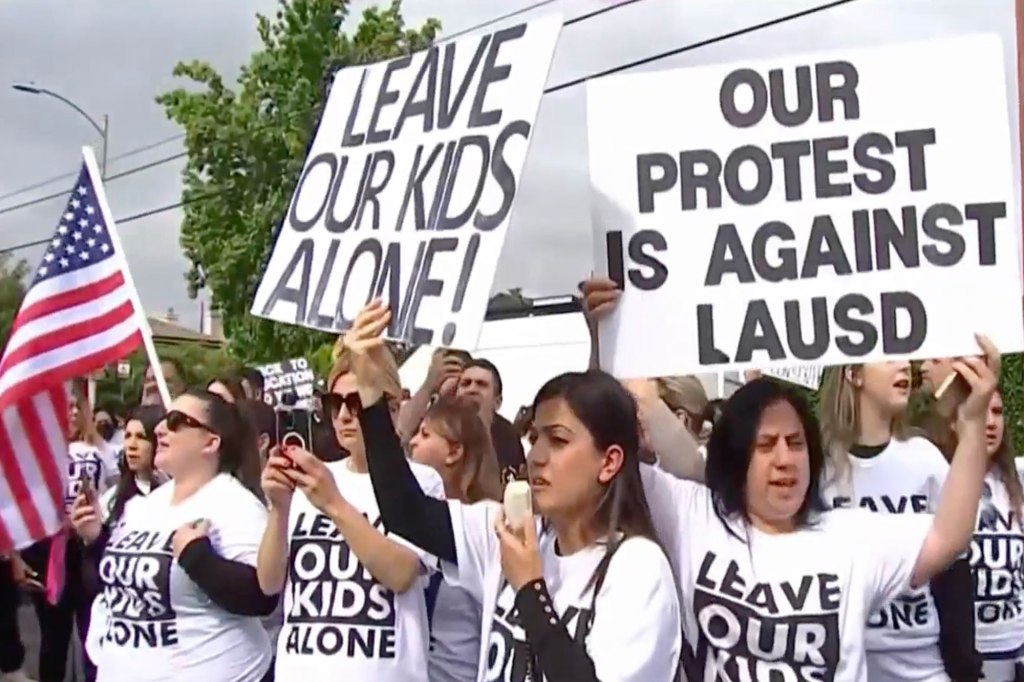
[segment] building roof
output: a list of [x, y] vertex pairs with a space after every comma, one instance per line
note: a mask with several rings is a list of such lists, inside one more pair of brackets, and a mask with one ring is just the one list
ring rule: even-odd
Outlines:
[[183, 345], [192, 344], [218, 348], [224, 346], [224, 340], [207, 334], [202, 333], [188, 327], [174, 323], [155, 317], [147, 317], [152, 333], [154, 342], [158, 344], [173, 345]]

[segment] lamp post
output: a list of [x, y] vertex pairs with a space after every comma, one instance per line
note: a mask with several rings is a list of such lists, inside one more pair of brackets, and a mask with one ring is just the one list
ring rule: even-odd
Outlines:
[[102, 140], [100, 173], [105, 179], [106, 173], [109, 123], [107, 114], [103, 116], [103, 121], [101, 125], [73, 101], [51, 90], [39, 87], [32, 84], [17, 83], [12, 85], [13, 90], [29, 94], [49, 96], [60, 101], [73, 109], [85, 119], [99, 134]]

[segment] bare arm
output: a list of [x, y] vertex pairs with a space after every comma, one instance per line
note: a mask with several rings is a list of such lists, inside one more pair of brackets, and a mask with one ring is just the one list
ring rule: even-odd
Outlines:
[[374, 527], [363, 514], [344, 499], [339, 499], [328, 510], [328, 514], [338, 528], [354, 554], [376, 580], [395, 593], [403, 593], [412, 587], [420, 572], [420, 560], [413, 551], [388, 538]]
[[658, 396], [656, 392], [652, 395], [642, 394], [637, 396], [639, 413], [649, 446], [657, 456], [659, 466], [665, 471], [678, 479], [703, 482], [704, 478], [705, 462], [699, 450], [699, 445], [685, 425]]
[[400, 409], [395, 429], [400, 438], [402, 445], [406, 446], [418, 430], [435, 394], [454, 394], [458, 380], [462, 370], [462, 363], [455, 357], [445, 356], [444, 351], [440, 349], [434, 353], [428, 373], [422, 385]]
[[288, 528], [288, 510], [271, 507], [268, 513], [267, 523], [259, 547], [257, 559], [257, 576], [260, 587], [264, 594], [271, 595], [279, 594], [283, 590], [286, 579], [289, 559], [287, 542]]
[[986, 446], [985, 427], [989, 403], [998, 383], [1001, 356], [987, 338], [979, 336], [978, 342], [984, 353], [984, 358], [976, 357], [961, 358], [953, 361], [953, 368], [971, 387], [971, 392], [957, 410], [957, 427], [958, 443], [945, 481], [932, 525], [925, 538], [915, 564], [911, 584], [915, 587], [922, 585], [947, 567], [968, 545], [974, 531], [978, 506], [981, 496], [984, 477], [989, 464]]
[[959, 441], [944, 485], [940, 496], [939, 503], [931, 528], [926, 536], [915, 565], [911, 584], [916, 588], [924, 584], [947, 567], [968, 545], [974, 530], [978, 505], [988, 464], [983, 423], [971, 422], [958, 428]]

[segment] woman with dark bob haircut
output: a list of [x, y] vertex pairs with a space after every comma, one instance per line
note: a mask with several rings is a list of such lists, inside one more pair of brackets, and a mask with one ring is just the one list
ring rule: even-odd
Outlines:
[[969, 545], [988, 461], [985, 444], [986, 411], [997, 382], [1000, 355], [984, 337], [978, 338], [985, 356], [958, 358], [955, 368], [971, 386], [971, 394], [959, 408], [958, 421], [962, 447], [954, 458], [935, 513], [881, 515], [862, 508], [826, 511], [820, 485], [826, 461], [817, 422], [805, 400], [792, 389], [768, 379], [755, 379], [738, 390], [725, 404], [709, 441], [704, 484], [678, 480], [652, 466], [642, 466], [644, 483], [656, 529], [674, 565], [680, 591], [685, 642], [684, 665], [688, 680], [735, 679], [827, 679], [839, 682], [866, 682], [864, 633], [868, 619], [878, 608], [912, 587], [920, 587], [945, 568]]
[[359, 421], [365, 436], [370, 476], [387, 531], [398, 534], [439, 559], [445, 581], [468, 592], [481, 607], [479, 680], [527, 679], [551, 682], [669, 682], [676, 679], [681, 645], [680, 615], [669, 562], [657, 543], [639, 472], [639, 438], [635, 402], [619, 382], [604, 372], [566, 373], [549, 380], [536, 394], [528, 460], [532, 508], [507, 519], [501, 506], [488, 500], [471, 503], [431, 499], [417, 486], [372, 369], [383, 346], [381, 335], [390, 320], [390, 311], [375, 301], [361, 312], [344, 341], [353, 354], [360, 402]]

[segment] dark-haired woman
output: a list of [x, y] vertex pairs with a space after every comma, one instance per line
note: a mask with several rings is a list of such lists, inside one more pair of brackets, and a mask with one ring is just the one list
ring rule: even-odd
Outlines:
[[377, 300], [362, 311], [344, 340], [356, 359], [361, 405], [359, 419], [367, 441], [371, 476], [386, 526], [440, 559], [446, 579], [470, 592], [483, 608], [478, 680], [536, 679], [551, 682], [666, 682], [675, 679], [681, 646], [679, 610], [668, 561], [655, 540], [640, 479], [636, 406], [627, 391], [613, 378], [598, 371], [560, 375], [541, 388], [535, 400], [529, 466], [534, 511], [546, 519], [542, 525], [529, 516], [520, 527], [508, 525], [500, 506], [490, 503], [438, 502], [419, 491], [374, 378], [375, 355], [383, 349], [381, 336], [391, 313]]
[[208, 391], [219, 396], [227, 402], [234, 404], [239, 404], [246, 400], [246, 396], [243, 384], [240, 380], [232, 376], [223, 375], [211, 380], [207, 386]]
[[971, 385], [971, 394], [958, 410], [961, 440], [935, 514], [878, 515], [862, 509], [825, 510], [820, 487], [826, 459], [816, 421], [804, 399], [790, 389], [767, 379], [755, 379], [738, 390], [727, 402], [709, 442], [705, 486], [672, 478], [652, 467], [645, 467], [645, 484], [658, 531], [675, 563], [683, 602], [685, 635], [688, 645], [685, 667], [690, 682], [721, 679], [824, 679], [865, 682], [867, 678], [864, 637], [865, 624], [874, 611], [908, 589], [919, 587], [945, 568], [968, 546], [987, 462], [984, 444], [985, 410], [997, 383], [999, 356], [988, 340], [978, 337], [989, 362], [973, 357], [956, 360], [957, 369]]
[[156, 449], [156, 427], [163, 420], [165, 412], [161, 406], [142, 406], [136, 408], [130, 413], [125, 426], [124, 439], [121, 462], [119, 466], [120, 474], [117, 485], [99, 497], [101, 512], [106, 523], [115, 524], [121, 516], [128, 501], [137, 495], [148, 495], [160, 482], [160, 476], [156, 475], [154, 460]]
[[259, 682], [270, 666], [270, 644], [258, 617], [272, 613], [277, 600], [260, 591], [255, 568], [257, 550], [267, 512], [261, 503], [237, 478], [244, 462], [257, 457], [254, 437], [236, 407], [211, 392], [193, 390], [177, 396], [157, 430], [156, 466], [172, 478], [149, 495], [129, 499], [118, 522], [106, 533], [102, 530], [97, 502], [80, 496], [72, 513], [77, 532], [85, 539], [106, 544], [98, 570], [103, 593], [96, 599], [88, 649], [97, 664], [99, 682], [142, 682], [180, 680], [215, 680], [227, 682]]
[[987, 414], [986, 443], [990, 465], [985, 481], [976, 527], [969, 554], [974, 579], [975, 639], [978, 650], [984, 659], [983, 669], [985, 682], [1012, 682], [1015, 678], [1015, 662], [1024, 652], [1024, 532], [1021, 519], [1024, 512], [1024, 493], [1016, 468], [1013, 450], [1006, 436], [1002, 394], [997, 391], [992, 397]]
[[[501, 496], [501, 475], [491, 436], [479, 415], [476, 405], [466, 400], [443, 396], [429, 408], [418, 430], [410, 441], [409, 448], [412, 460], [437, 470], [444, 484], [446, 499], [472, 504], [486, 500], [497, 502]], [[431, 634], [428, 671], [430, 682], [472, 682], [476, 681], [480, 647], [481, 606], [470, 592], [443, 581], [441, 574], [432, 575], [427, 595], [427, 603]]]

